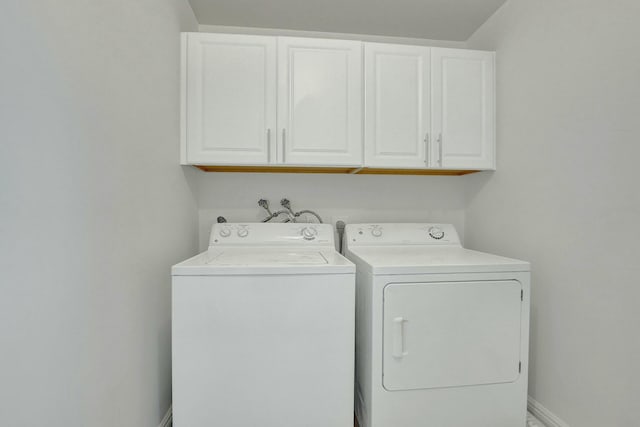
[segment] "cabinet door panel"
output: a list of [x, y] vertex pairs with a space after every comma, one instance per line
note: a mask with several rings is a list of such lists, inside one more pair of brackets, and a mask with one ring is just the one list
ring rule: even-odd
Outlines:
[[426, 47], [369, 43], [365, 43], [365, 165], [373, 167], [424, 168], [428, 161], [426, 150], [430, 128], [430, 49]]
[[432, 79], [433, 97], [432, 108], [434, 119], [434, 134], [436, 142], [433, 147], [434, 166], [449, 169], [495, 169], [495, 115], [494, 52], [489, 52], [452, 49], [433, 48], [432, 53]]
[[268, 135], [269, 131], [275, 132], [276, 94], [276, 38], [267, 37], [210, 34], [188, 34], [186, 122], [187, 120], [187, 162], [193, 164], [267, 164], [270, 160]]
[[362, 150], [361, 131], [362, 108], [361, 43], [350, 41], [289, 38], [280, 38], [278, 46], [279, 63], [278, 116], [280, 132], [279, 161], [286, 164], [313, 165], [361, 165]]

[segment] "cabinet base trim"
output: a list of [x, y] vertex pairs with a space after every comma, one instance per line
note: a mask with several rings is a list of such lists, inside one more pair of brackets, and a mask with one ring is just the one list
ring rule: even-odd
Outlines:
[[425, 175], [448, 176], [460, 176], [478, 172], [481, 170], [459, 170], [437, 169], [398, 169], [376, 168], [364, 168], [356, 173], [359, 174], [394, 175]]
[[195, 165], [196, 168], [206, 172], [234, 172], [257, 173], [309, 173], [332, 174], [358, 174], [367, 175], [371, 174], [386, 175], [423, 175], [446, 176], [460, 176], [480, 172], [480, 170], [456, 170], [434, 169], [399, 169], [377, 168], [341, 167], [309, 167], [287, 166], [238, 166], [220, 165], [216, 166], [200, 165]]

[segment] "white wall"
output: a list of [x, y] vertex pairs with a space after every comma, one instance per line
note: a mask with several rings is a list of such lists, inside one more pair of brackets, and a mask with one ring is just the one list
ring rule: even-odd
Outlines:
[[532, 290], [533, 295], [530, 391], [533, 397], [573, 427], [626, 427], [638, 424], [637, 404], [640, 397], [640, 370], [637, 363], [640, 352], [640, 310], [640, 266], [638, 245], [640, 241], [640, 194], [637, 171], [640, 148], [640, 3], [636, 0], [544, 0], [540, 1], [510, 0], [468, 41], [471, 48], [497, 49], [498, 99], [498, 170], [493, 174], [467, 176], [469, 203], [466, 215], [466, 242], [473, 247], [533, 261]]
[[200, 248], [206, 248], [211, 226], [219, 215], [226, 217], [229, 222], [259, 221], [267, 215], [256, 203], [261, 198], [269, 199], [272, 210], [281, 209], [280, 200], [285, 197], [291, 201], [294, 210], [309, 209], [316, 211], [326, 223], [334, 223], [339, 220], [352, 223], [363, 222], [449, 222], [456, 225], [462, 237], [464, 233], [465, 182], [463, 177], [345, 175], [212, 173], [198, 172], [200, 219]]
[[0, 8], [0, 425], [15, 427], [53, 426], [156, 427], [170, 404], [170, 265], [197, 251], [197, 206], [187, 179], [193, 173], [178, 166], [179, 31], [198, 28], [186, 0], [23, 1], [2, 0]]

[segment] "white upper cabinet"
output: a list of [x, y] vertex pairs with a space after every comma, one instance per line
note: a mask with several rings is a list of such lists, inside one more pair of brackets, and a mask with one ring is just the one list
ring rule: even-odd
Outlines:
[[355, 41], [278, 37], [278, 127], [279, 131], [278, 160], [281, 164], [296, 165], [320, 165], [327, 166], [350, 165], [357, 166], [362, 164], [362, 42]]
[[271, 145], [270, 140], [276, 137], [276, 38], [270, 37], [198, 33], [183, 34], [183, 135], [182, 162], [188, 164], [219, 164], [242, 165], [252, 164], [263, 165], [275, 161], [275, 142]]
[[432, 48], [431, 53], [432, 88], [433, 92], [432, 103], [433, 122], [432, 126], [435, 142], [432, 146], [432, 156], [436, 161], [433, 166], [445, 169], [495, 169], [495, 73], [494, 68], [495, 56], [493, 52], [454, 49]]
[[430, 47], [370, 43], [365, 43], [365, 167], [413, 168], [424, 168], [429, 166], [430, 159], [428, 150], [431, 127], [430, 100]]
[[362, 167], [373, 169], [392, 169], [433, 170], [437, 173], [462, 172], [495, 168], [495, 56], [494, 52], [374, 43], [346, 40], [200, 33], [183, 33], [182, 38], [182, 98], [181, 163], [203, 166], [285, 166], [346, 168], [353, 172]]
[[370, 43], [365, 44], [365, 166], [383, 168], [467, 170], [495, 169], [494, 53], [490, 52]]

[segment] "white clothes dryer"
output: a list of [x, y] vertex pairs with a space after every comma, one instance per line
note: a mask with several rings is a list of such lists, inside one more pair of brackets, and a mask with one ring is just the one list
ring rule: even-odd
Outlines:
[[462, 247], [454, 226], [446, 224], [351, 224], [346, 226], [343, 245], [346, 257], [356, 263], [356, 413], [361, 427], [524, 427], [526, 423], [530, 285], [530, 265], [526, 262], [469, 250]]
[[225, 224], [214, 224], [207, 251], [172, 267], [172, 325], [173, 425], [177, 427], [204, 427], [213, 426], [236, 427], [258, 426], [263, 427], [352, 427], [353, 420], [355, 266], [335, 250], [333, 228], [325, 224]]

